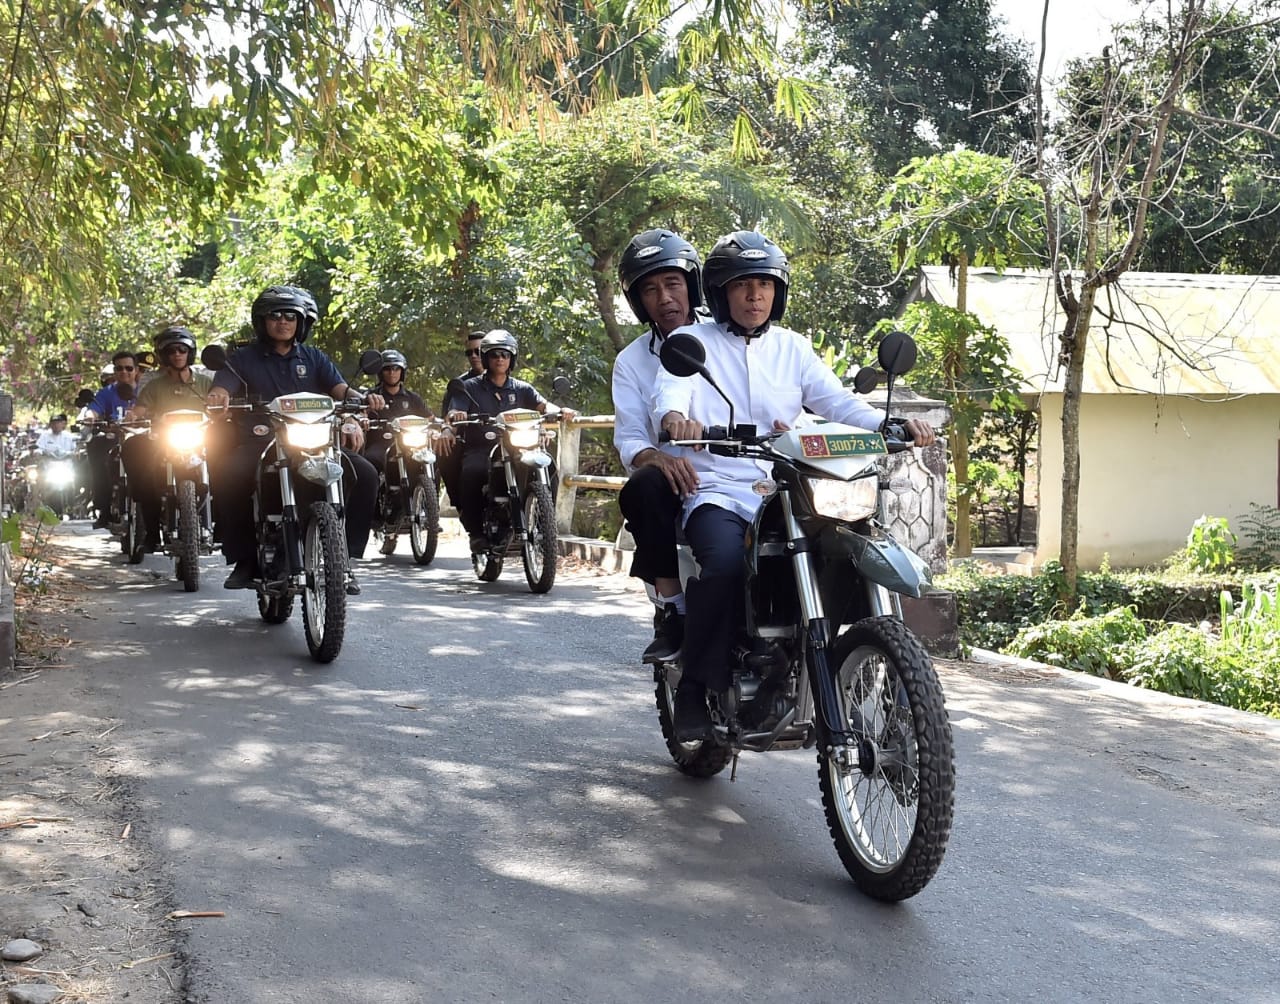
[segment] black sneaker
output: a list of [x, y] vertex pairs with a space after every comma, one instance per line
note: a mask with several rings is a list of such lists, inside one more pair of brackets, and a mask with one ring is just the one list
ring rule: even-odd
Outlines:
[[224, 589], [240, 589], [253, 588], [254, 580], [257, 576], [257, 564], [256, 559], [246, 559], [236, 563], [235, 567], [224, 583]]
[[655, 625], [655, 633], [654, 638], [644, 651], [642, 657], [642, 662], [647, 663], [672, 661], [679, 653], [683, 644], [685, 616], [677, 611], [674, 605], [664, 604], [660, 618]]
[[675, 692], [673, 704], [673, 726], [676, 742], [692, 742], [710, 738], [714, 732], [706, 701], [706, 691], [704, 686], [682, 679]]
[[345, 591], [347, 596], [357, 596], [361, 594], [362, 590], [355, 576], [353, 571], [348, 571], [347, 575]]

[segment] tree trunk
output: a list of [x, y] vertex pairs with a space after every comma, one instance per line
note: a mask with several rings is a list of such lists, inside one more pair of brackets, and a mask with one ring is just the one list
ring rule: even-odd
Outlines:
[[615, 355], [625, 347], [627, 341], [617, 321], [615, 307], [616, 286], [613, 278], [614, 272], [614, 258], [611, 254], [598, 257], [593, 264], [593, 277], [597, 306], [608, 339], [613, 348]]

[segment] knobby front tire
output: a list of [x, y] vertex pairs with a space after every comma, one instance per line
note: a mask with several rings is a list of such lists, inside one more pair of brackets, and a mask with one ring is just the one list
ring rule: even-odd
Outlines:
[[410, 500], [410, 541], [415, 563], [428, 566], [434, 558], [437, 550], [439, 530], [439, 496], [435, 483], [423, 473], [415, 483]]
[[183, 480], [178, 483], [178, 531], [179, 545], [177, 559], [177, 567], [186, 592], [194, 592], [199, 590], [200, 522], [196, 486], [193, 481]]
[[827, 824], [841, 860], [859, 890], [876, 899], [893, 902], [916, 895], [928, 884], [942, 862], [952, 824], [955, 782], [953, 742], [941, 687], [928, 653], [903, 623], [889, 616], [862, 619], [843, 632], [831, 646], [829, 664], [837, 678], [845, 710], [858, 707], [876, 754], [868, 769], [846, 768], [820, 750], [818, 757], [820, 788]]
[[304, 567], [305, 585], [303, 596], [304, 631], [312, 659], [322, 663], [331, 662], [340, 652], [345, 634], [347, 552], [342, 524], [329, 502], [317, 502], [312, 505], [304, 536]]
[[536, 594], [548, 592], [554, 585], [558, 552], [557, 533], [554, 508], [549, 487], [545, 484], [531, 479], [525, 505], [526, 536], [522, 551], [522, 559], [527, 582], [531, 591]]

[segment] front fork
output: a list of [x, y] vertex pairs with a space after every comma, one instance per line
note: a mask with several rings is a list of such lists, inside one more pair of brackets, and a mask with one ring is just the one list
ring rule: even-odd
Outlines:
[[[811, 544], [794, 513], [789, 492], [784, 491], [780, 497], [788, 542], [787, 549], [791, 558], [805, 636], [805, 651], [810, 683], [813, 689], [820, 747], [825, 754], [838, 754], [843, 750], [855, 748], [862, 729], [861, 717], [856, 709], [846, 709], [838, 687], [835, 669], [829, 665], [828, 654], [831, 641], [831, 627], [824, 610], [809, 549]], [[845, 728], [846, 714], [849, 718], [849, 727]]]

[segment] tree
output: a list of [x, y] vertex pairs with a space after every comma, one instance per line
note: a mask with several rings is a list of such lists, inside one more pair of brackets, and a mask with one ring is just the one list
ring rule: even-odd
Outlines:
[[[1052, 138], [1042, 130], [1037, 138], [1034, 176], [1042, 191], [1053, 289], [1065, 320], [1059, 338], [1059, 363], [1064, 373], [1062, 509], [1060, 548], [1065, 599], [1071, 603], [1076, 595], [1080, 461], [1079, 434], [1085, 359], [1099, 293], [1133, 268], [1152, 233], [1152, 220], [1165, 193], [1177, 188], [1188, 170], [1187, 149], [1198, 144], [1252, 144], [1276, 140], [1274, 78], [1264, 73], [1236, 83], [1233, 103], [1226, 116], [1204, 110], [1199, 85], [1218, 45], [1248, 26], [1253, 29], [1273, 28], [1278, 19], [1267, 0], [1245, 7], [1234, 5], [1230, 14], [1217, 13], [1206, 0], [1178, 0], [1169, 4], [1164, 22], [1145, 22], [1140, 37], [1160, 37], [1163, 55], [1158, 63], [1133, 64], [1128, 55], [1129, 35], [1122, 34], [1097, 60], [1098, 91], [1086, 95], [1078, 92], [1059, 131]], [[1175, 147], [1169, 142], [1175, 125], [1185, 129], [1185, 142]], [[1043, 97], [1039, 79], [1036, 86], [1037, 122], [1042, 121]]]
[[832, 64], [847, 69], [844, 83], [865, 113], [865, 126], [880, 174], [891, 175], [912, 158], [937, 153], [957, 145], [1007, 156], [1034, 135], [1026, 100], [1031, 92], [1031, 74], [1026, 47], [1004, 35], [988, 0], [842, 0], [832, 6], [810, 8], [803, 18], [810, 29], [828, 28], [830, 42], [824, 47]]
[[897, 328], [914, 336], [920, 348], [920, 358], [910, 377], [913, 389], [946, 402], [953, 414], [950, 435], [956, 502], [954, 554], [966, 557], [972, 553], [971, 510], [975, 489], [969, 463], [969, 445], [984, 414], [990, 409], [1011, 412], [1022, 407], [1017, 391], [1020, 376], [1008, 366], [1009, 344], [993, 327], [982, 324], [974, 314], [935, 303], [917, 302], [908, 305], [900, 318], [882, 320], [872, 332], [875, 337]]
[[[1001, 270], [1011, 265], [1037, 264], [1041, 230], [1039, 194], [1028, 180], [1019, 176], [1009, 160], [962, 150], [934, 157], [914, 159], [898, 173], [882, 201], [889, 213], [885, 230], [899, 238], [904, 270], [921, 261], [945, 261], [953, 266], [957, 279], [957, 311], [961, 317], [949, 319], [945, 326], [950, 344], [942, 359], [947, 371], [941, 386], [953, 394], [967, 386], [968, 334], [979, 331], [967, 313], [967, 271], [970, 264], [991, 266]], [[970, 485], [968, 467], [969, 438], [977, 421], [957, 421], [950, 438], [952, 463], [957, 489], [954, 553], [961, 557], [971, 555]], [[1005, 384], [986, 384], [1000, 391]]]

